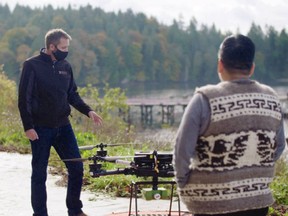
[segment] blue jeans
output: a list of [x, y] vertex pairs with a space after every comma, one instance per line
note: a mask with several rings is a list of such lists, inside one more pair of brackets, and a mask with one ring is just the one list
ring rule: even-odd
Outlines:
[[[48, 216], [47, 205], [47, 197], [46, 186], [48, 159], [49, 159], [51, 146], [53, 146], [57, 153], [61, 159], [80, 158], [80, 155], [77, 143], [73, 130], [70, 124], [65, 126], [57, 128], [35, 127], [36, 132], [38, 133], [39, 139], [31, 142], [32, 154], [32, 166], [31, 189], [31, 197], [32, 207], [34, 211], [34, 216]], [[66, 199], [66, 203], [68, 210], [68, 215], [76, 215], [82, 212], [81, 208], [83, 207], [80, 197], [83, 177], [83, 162], [64, 162], [68, 170], [68, 182]]]

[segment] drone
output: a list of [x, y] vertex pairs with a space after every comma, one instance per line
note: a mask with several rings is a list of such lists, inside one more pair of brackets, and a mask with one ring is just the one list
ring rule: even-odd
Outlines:
[[[93, 146], [80, 146], [79, 149], [82, 150], [91, 150], [95, 148], [99, 148], [94, 156], [86, 158], [81, 158], [65, 159], [62, 161], [84, 161], [89, 160], [93, 162], [89, 164], [89, 172], [92, 178], [97, 178], [102, 176], [122, 174], [127, 175], [135, 175], [138, 177], [153, 177], [155, 180], [159, 177], [173, 177], [174, 173], [172, 163], [172, 154], [168, 152], [157, 152], [156, 150], [147, 152], [135, 152], [135, 156], [108, 156], [107, 152], [104, 148], [111, 146], [118, 146], [122, 144], [105, 144], [101, 143]], [[119, 168], [115, 170], [106, 170], [102, 168], [103, 162], [109, 162], [129, 166], [122, 169]], [[134, 158], [134, 161], [123, 160], [123, 158], [130, 158]]]
[[[168, 152], [159, 152], [155, 150], [146, 152], [135, 152], [134, 156], [108, 156], [107, 150], [103, 148], [111, 146], [118, 146], [122, 144], [105, 144], [101, 143], [93, 146], [80, 146], [79, 149], [82, 150], [91, 150], [95, 148], [98, 149], [95, 155], [87, 158], [83, 158], [65, 159], [62, 161], [92, 161], [89, 165], [89, 173], [91, 177], [96, 178], [103, 176], [124, 174], [125, 175], [135, 175], [138, 177], [152, 177], [152, 181], [146, 181], [132, 182], [131, 186], [130, 197], [129, 211], [128, 215], [131, 215], [132, 202], [132, 198], [133, 192], [135, 195], [135, 212], [138, 212], [137, 201], [137, 197], [138, 185], [143, 184], [148, 185], [146, 184], [152, 185], [152, 191], [155, 191], [154, 198], [157, 199], [162, 197], [158, 192], [158, 184], [167, 184], [171, 185], [171, 192], [173, 195], [174, 186], [176, 182], [171, 180], [169, 181], [158, 181], [159, 177], [164, 178], [170, 178], [174, 177], [174, 172], [172, 162], [172, 153]], [[118, 168], [114, 170], [105, 170], [102, 166], [103, 162], [107, 162], [125, 165], [125, 168]], [[169, 215], [171, 215], [172, 201], [172, 196], [171, 194], [170, 200]], [[180, 199], [178, 199], [178, 212], [180, 216]], [[134, 159], [133, 161], [123, 160], [123, 159], [132, 157]]]

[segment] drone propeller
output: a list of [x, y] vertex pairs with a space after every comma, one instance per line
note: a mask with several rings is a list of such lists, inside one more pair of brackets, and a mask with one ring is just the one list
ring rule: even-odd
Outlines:
[[91, 150], [98, 147], [94, 146], [81, 146], [80, 145], [79, 150]]
[[86, 158], [78, 158], [64, 159], [61, 161], [68, 162], [83, 162], [89, 160], [95, 160], [95, 159], [100, 161], [113, 162], [114, 162], [120, 159], [127, 158], [132, 158], [145, 157], [144, 155], [140, 155], [138, 156], [110, 156], [102, 157], [98, 156]]
[[67, 162], [83, 162], [91, 159], [89, 158], [73, 158], [69, 159], [62, 159], [62, 161]]
[[141, 156], [110, 156], [102, 157], [101, 160], [103, 158], [104, 161], [108, 161], [112, 162], [120, 159], [127, 158], [132, 158], [147, 157], [143, 155], [139, 155]]
[[110, 147], [116, 146], [129, 145], [138, 144], [136, 143], [125, 143], [109, 144], [105, 144], [101, 143], [97, 145], [84, 146], [80, 146], [79, 149], [82, 150], [91, 150], [95, 148], [99, 148]]

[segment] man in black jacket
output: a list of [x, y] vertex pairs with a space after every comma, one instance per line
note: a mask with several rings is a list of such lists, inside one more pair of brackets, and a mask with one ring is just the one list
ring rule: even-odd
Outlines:
[[[74, 80], [71, 66], [65, 59], [68, 54], [69, 43], [71, 39], [70, 35], [61, 29], [53, 29], [48, 31], [45, 37], [46, 48], [41, 49], [40, 54], [25, 61], [24, 63], [19, 86], [19, 94], [18, 105], [25, 133], [31, 142], [32, 156], [31, 200], [34, 212], [33, 216], [48, 216], [47, 205], [47, 195], [45, 183], [47, 176], [47, 169], [51, 146], [53, 146], [61, 159], [81, 158], [76, 139], [72, 128], [69, 122], [70, 104], [79, 111], [92, 119], [96, 125], [102, 125], [102, 118], [98, 115], [82, 100], [77, 91], [77, 87]], [[83, 206], [80, 197], [83, 174], [83, 162], [65, 162], [68, 172], [68, 181], [66, 203], [69, 216], [85, 216], [82, 210]]]

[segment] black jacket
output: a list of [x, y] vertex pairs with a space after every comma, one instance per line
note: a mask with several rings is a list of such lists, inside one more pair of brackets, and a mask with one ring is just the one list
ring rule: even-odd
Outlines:
[[40, 55], [32, 57], [24, 62], [19, 87], [19, 91], [18, 106], [25, 131], [34, 128], [35, 126], [58, 127], [69, 124], [69, 116], [71, 111], [70, 104], [83, 114], [88, 115], [88, 112], [92, 110], [80, 97], [77, 91], [77, 87], [74, 80], [71, 65], [66, 60], [53, 62], [50, 56], [44, 53], [42, 48]]

